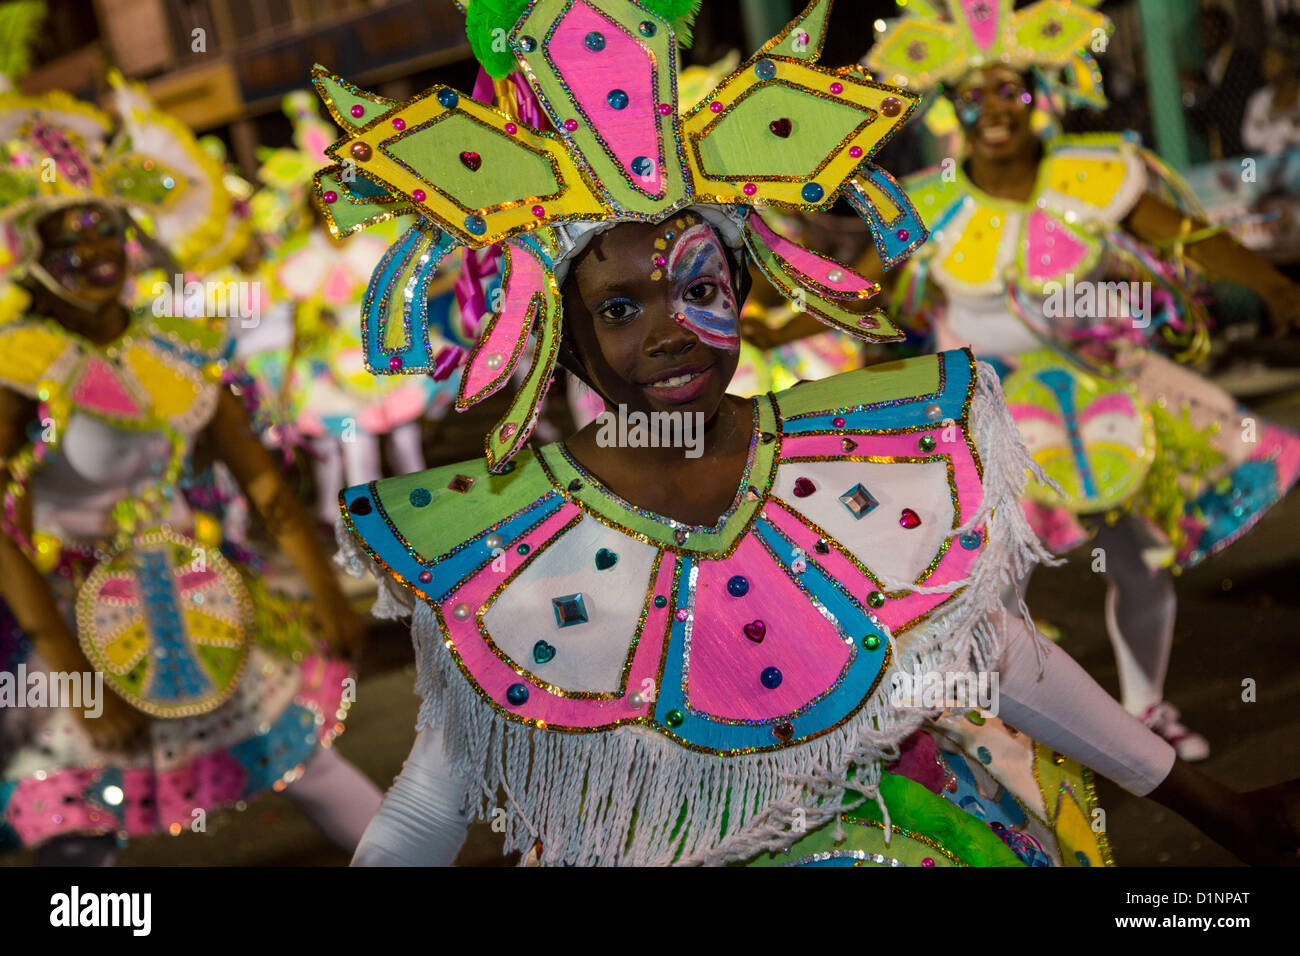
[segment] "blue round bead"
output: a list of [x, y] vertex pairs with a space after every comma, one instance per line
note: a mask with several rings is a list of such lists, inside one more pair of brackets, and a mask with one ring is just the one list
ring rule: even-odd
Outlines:
[[432, 497], [430, 492], [426, 489], [421, 487], [413, 489], [410, 493], [409, 498], [411, 505], [418, 508], [423, 508], [430, 504]]
[[768, 667], [763, 670], [760, 677], [761, 682], [766, 689], [773, 689], [779, 687], [783, 680], [783, 676], [780, 670], [775, 667]]
[[604, 49], [606, 44], [606, 40], [602, 33], [595, 31], [591, 31], [586, 36], [584, 41], [587, 49], [594, 52], [598, 52]]
[[972, 531], [964, 533], [959, 537], [959, 541], [962, 547], [967, 550], [974, 550], [980, 547], [982, 539], [979, 532]]
[[527, 702], [529, 698], [529, 692], [527, 687], [522, 684], [514, 684], [509, 687], [506, 694], [508, 702], [512, 705], [519, 706]]
[[455, 90], [448, 88], [444, 88], [438, 92], [437, 97], [439, 103], [445, 108], [452, 109], [458, 104], [459, 94]]
[[639, 30], [642, 35], [648, 38], [654, 36], [657, 31], [656, 25], [650, 21], [642, 21], [639, 25]]
[[531, 52], [535, 50], [537, 46], [537, 43], [534, 37], [527, 35], [519, 37], [519, 47], [525, 52]]
[[757, 76], [762, 79], [770, 79], [776, 75], [776, 65], [772, 60], [764, 58], [760, 60], [756, 63], [754, 68]]
[[814, 182], [809, 182], [803, 188], [801, 194], [805, 202], [818, 202], [824, 197], [824, 190], [822, 186]]
[[620, 89], [613, 89], [607, 95], [607, 101], [612, 109], [621, 110], [627, 107], [629, 100], [628, 94], [624, 91]]
[[632, 161], [630, 165], [631, 171], [638, 176], [649, 176], [653, 169], [653, 163], [648, 157], [642, 156], [637, 156]]
[[737, 575], [730, 578], [727, 585], [728, 590], [731, 595], [735, 597], [740, 597], [745, 595], [749, 589], [749, 584], [746, 578], [739, 575]]
[[482, 216], [474, 214], [467, 217], [465, 221], [465, 227], [470, 234], [481, 235], [486, 231], [486, 223]]

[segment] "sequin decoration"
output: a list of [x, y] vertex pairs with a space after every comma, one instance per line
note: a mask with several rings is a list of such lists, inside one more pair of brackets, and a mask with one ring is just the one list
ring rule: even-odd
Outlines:
[[410, 503], [413, 507], [422, 508], [428, 506], [432, 499], [431, 493], [426, 489], [422, 487], [417, 487], [409, 492], [409, 499]]

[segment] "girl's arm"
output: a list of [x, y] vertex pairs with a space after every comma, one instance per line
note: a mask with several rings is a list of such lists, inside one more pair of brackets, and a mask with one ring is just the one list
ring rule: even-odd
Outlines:
[[[1227, 232], [1220, 232], [1210, 238], [1188, 245], [1184, 253], [1212, 278], [1231, 282], [1247, 287], [1263, 299], [1275, 329], [1281, 331], [1293, 325], [1300, 325], [1300, 288], [1262, 257], [1240, 245]], [[1143, 196], [1124, 221], [1123, 226], [1141, 241], [1154, 244], [1177, 238], [1188, 224], [1193, 232], [1205, 227], [1205, 222], [1189, 217], [1149, 193]]]
[[352, 866], [451, 866], [466, 838], [469, 822], [460, 805], [466, 790], [465, 781], [451, 765], [444, 748], [441, 729], [428, 728], [420, 731], [400, 774], [385, 796], [380, 809], [367, 828], [353, 858]]
[[238, 399], [227, 389], [222, 387], [216, 411], [203, 436], [215, 455], [227, 464], [241, 489], [262, 518], [279, 547], [292, 561], [307, 582], [316, 613], [330, 648], [337, 653], [358, 652], [364, 640], [364, 625], [342, 593], [323, 546], [306, 514], [293, 496], [269, 453], [253, 432]]

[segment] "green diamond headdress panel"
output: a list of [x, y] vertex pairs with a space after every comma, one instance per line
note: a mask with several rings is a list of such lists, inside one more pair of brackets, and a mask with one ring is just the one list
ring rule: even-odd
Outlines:
[[[361, 318], [368, 369], [378, 374], [432, 373], [440, 361], [431, 352], [425, 291], [434, 270], [456, 249], [502, 245], [504, 262], [499, 307], [484, 322], [477, 345], [467, 357], [457, 406], [462, 409], [498, 392], [528, 360], [521, 390], [485, 442], [489, 467], [500, 471], [529, 438], [552, 375], [564, 323], [558, 277], [593, 226], [628, 221], [660, 221], [689, 206], [717, 206], [766, 275], [783, 293], [828, 324], [871, 342], [901, 338], [882, 312], [864, 316], [863, 304], [879, 287], [844, 266], [786, 239], [757, 212], [764, 204], [797, 211], [824, 210], [842, 196], [870, 223], [878, 251], [887, 268], [908, 254], [927, 237], [921, 221], [895, 181], [869, 161], [916, 109], [919, 96], [874, 82], [859, 68], [829, 69], [815, 65], [823, 45], [831, 0], [813, 0], [804, 12], [683, 116], [678, 111], [676, 38], [685, 27], [682, 0], [477, 0], [469, 6], [471, 41], [494, 77], [509, 69], [511, 56], [526, 83], [498, 83], [497, 95], [528, 100], [528, 109], [497, 109], [447, 87], [435, 87], [402, 104], [370, 94], [317, 67], [313, 81], [344, 135], [326, 151], [337, 162], [317, 175], [317, 193], [332, 233], [344, 234], [396, 215], [415, 213], [417, 223], [396, 242], [374, 273]], [[547, 117], [554, 130], [538, 129], [522, 117]], [[487, 36], [504, 37], [509, 58], [496, 51]]]

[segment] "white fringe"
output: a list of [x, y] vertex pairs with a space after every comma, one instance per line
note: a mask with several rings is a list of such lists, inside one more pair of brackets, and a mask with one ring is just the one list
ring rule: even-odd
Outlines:
[[[1003, 401], [995, 372], [981, 362], [971, 414], [975, 441], [984, 467], [984, 501], [961, 530], [986, 525], [987, 543], [971, 575], [954, 585], [914, 591], [955, 592], [940, 614], [894, 642], [893, 664], [861, 711], [833, 732], [792, 748], [725, 758], [693, 752], [644, 727], [625, 727], [598, 733], [541, 732], [500, 717], [464, 679], [446, 647], [431, 609], [374, 567], [380, 586], [377, 614], [412, 613], [421, 729], [441, 724], [450, 758], [476, 790], [465, 795], [465, 808], [480, 819], [491, 819], [503, 794], [506, 850], [526, 853], [541, 839], [541, 864], [594, 865], [714, 865], [786, 849], [801, 836], [871, 798], [879, 804], [889, 833], [889, 813], [878, 791], [882, 764], [898, 757], [898, 744], [920, 727], [928, 712], [891, 705], [892, 670], [948, 673], [992, 669], [1001, 652], [1002, 590], [1016, 587], [1035, 563], [1056, 563], [1029, 528], [1017, 499], [1028, 474], [1046, 480], [1026, 451]], [[339, 521], [340, 563], [349, 570], [363, 568], [368, 558]], [[846, 803], [848, 788], [862, 797]], [[1034, 632], [1040, 658], [1044, 641]], [[1032, 621], [1020, 600], [1025, 622]]]

